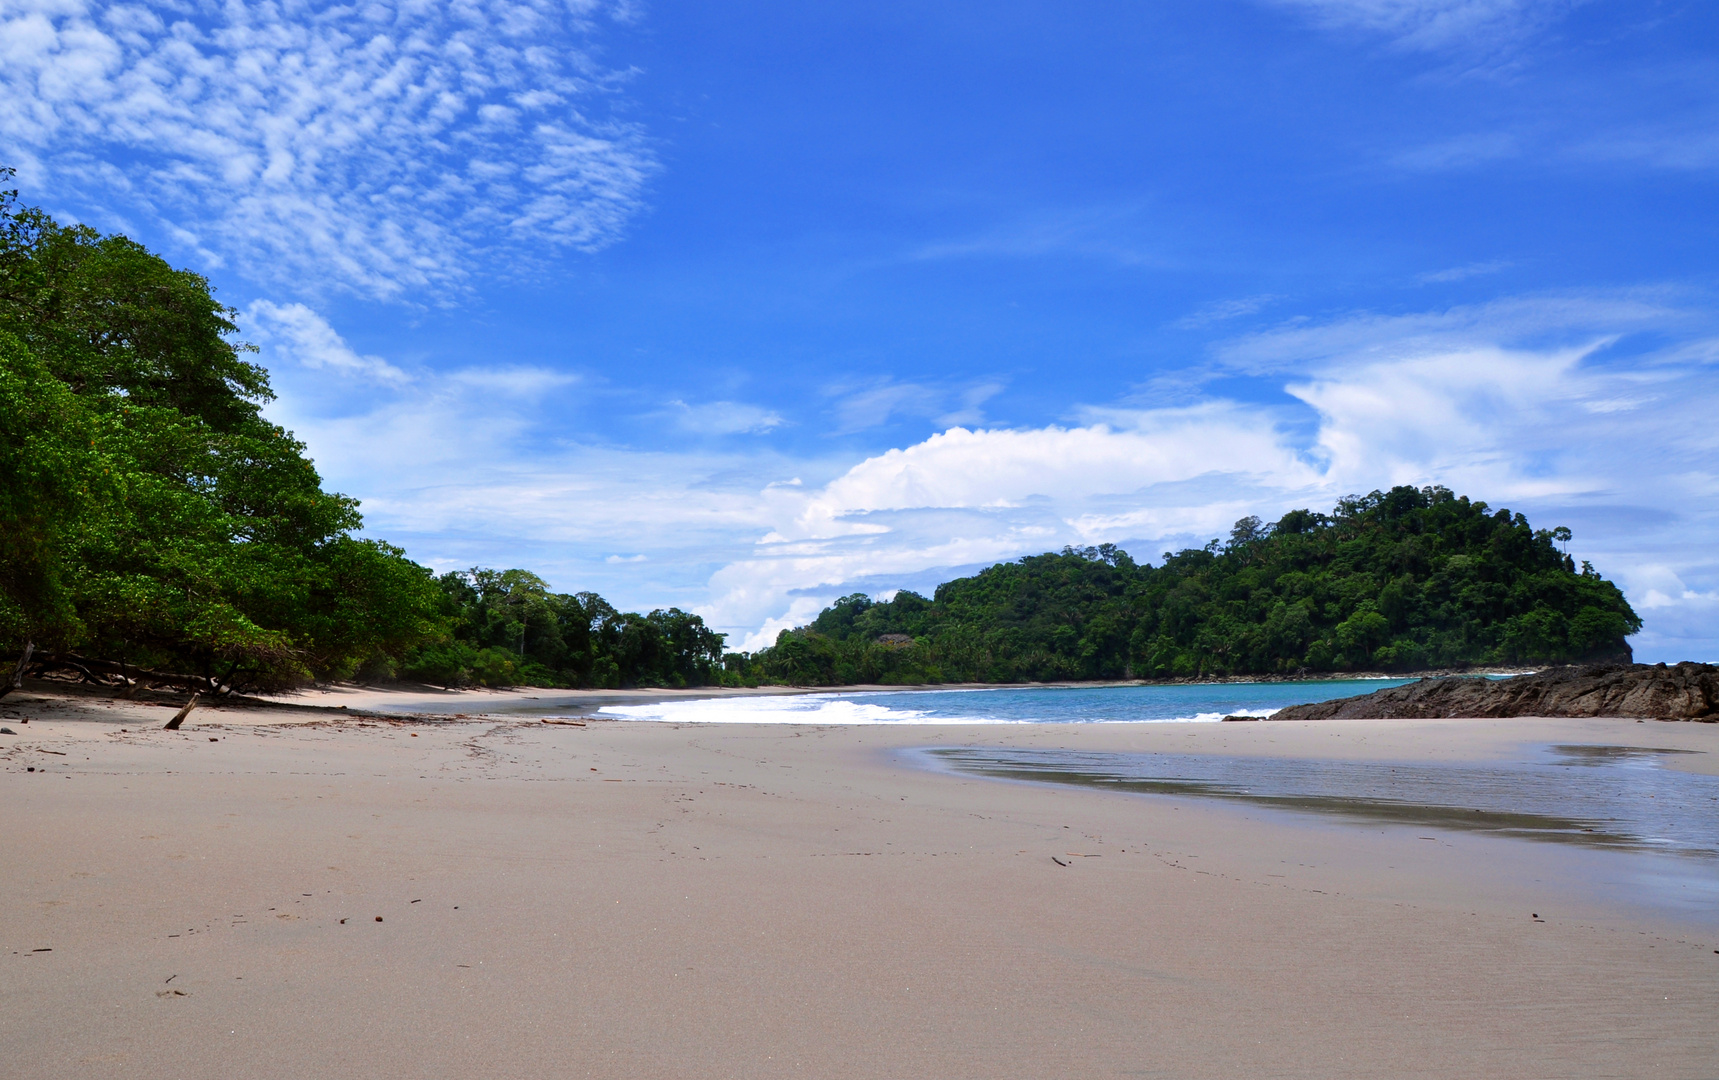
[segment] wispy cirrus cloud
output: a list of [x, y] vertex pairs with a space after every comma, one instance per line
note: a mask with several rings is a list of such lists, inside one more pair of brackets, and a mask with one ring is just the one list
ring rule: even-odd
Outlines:
[[898, 416], [932, 420], [942, 426], [971, 425], [984, 422], [984, 404], [1005, 389], [1003, 382], [986, 380], [959, 386], [903, 381], [883, 377], [864, 383], [843, 383], [827, 388], [826, 393], [832, 400], [836, 421], [832, 434], [849, 434], [883, 426]]
[[909, 252], [908, 259], [923, 261], [978, 258], [1036, 258], [1049, 256], [1097, 259], [1130, 266], [1166, 266], [1170, 260], [1150, 242], [1140, 239], [1142, 207], [1128, 206], [1095, 206], [1046, 212], [991, 224], [966, 235], [927, 243]]
[[309, 368], [326, 369], [343, 374], [364, 377], [391, 384], [405, 383], [410, 378], [403, 370], [380, 357], [358, 354], [323, 317], [302, 303], [279, 304], [259, 299], [248, 306], [240, 318], [254, 344], [269, 349], [278, 356]]
[[655, 161], [640, 130], [604, 117], [604, 103], [627, 78], [596, 61], [589, 45], [598, 21], [625, 13], [596, 0], [472, 0], [450, 5], [383, 0], [358, 6], [312, 1], [134, 4], [94, 0], [7, 0], [0, 8], [0, 147], [29, 182], [114, 214], [159, 227], [206, 266], [234, 266], [252, 279], [302, 294], [332, 286], [375, 297], [454, 288], [489, 266], [484, 255], [502, 243], [513, 253], [599, 248], [613, 241], [640, 207]]
[[1448, 172], [1472, 169], [1523, 155], [1523, 141], [1517, 134], [1503, 130], [1462, 134], [1404, 148], [1390, 155], [1387, 162], [1390, 167], [1408, 172]]
[[690, 403], [676, 399], [670, 403], [665, 416], [681, 430], [692, 434], [709, 435], [764, 434], [784, 424], [785, 420], [778, 412], [747, 403], [728, 401], [717, 401]]
[[1421, 284], [1439, 284], [1456, 282], [1479, 276], [1489, 275], [1509, 268], [1514, 264], [1505, 260], [1492, 260], [1447, 268], [1442, 270], [1423, 273], [1416, 277], [1416, 281]]
[[1383, 36], [1398, 47], [1418, 51], [1495, 52], [1548, 25], [1585, 0], [1265, 0], [1273, 5], [1301, 10], [1329, 28], [1359, 30]]
[[1213, 353], [1221, 369], [1259, 375], [1278, 372], [1320, 370], [1316, 365], [1357, 362], [1363, 359], [1402, 359], [1475, 347], [1563, 347], [1609, 336], [1643, 330], [1690, 330], [1706, 317], [1678, 306], [1676, 294], [1664, 288], [1541, 294], [1404, 314], [1360, 312], [1324, 321], [1300, 320], [1219, 343]]
[[1262, 294], [1253, 296], [1218, 300], [1204, 305], [1171, 324], [1178, 329], [1197, 329], [1228, 320], [1254, 314], [1282, 298], [1274, 294]]

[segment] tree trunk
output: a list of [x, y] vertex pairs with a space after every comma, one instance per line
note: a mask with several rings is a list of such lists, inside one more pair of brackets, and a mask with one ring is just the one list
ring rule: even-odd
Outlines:
[[230, 665], [226, 673], [214, 682], [214, 693], [218, 696], [230, 696], [232, 692], [232, 687], [229, 681], [241, 662], [235, 659]]
[[4, 687], [0, 687], [0, 698], [13, 690], [21, 689], [24, 675], [35, 649], [33, 642], [26, 641], [11, 678]]

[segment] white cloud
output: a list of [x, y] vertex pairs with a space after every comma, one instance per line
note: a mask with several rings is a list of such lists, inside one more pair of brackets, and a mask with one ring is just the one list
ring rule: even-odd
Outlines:
[[715, 401], [692, 404], [677, 400], [670, 402], [669, 416], [679, 428], [690, 433], [702, 435], [765, 434], [786, 422], [778, 413], [753, 405], [728, 401]]
[[1495, 346], [1542, 347], [1550, 343], [1565, 346], [1643, 329], [1672, 330], [1697, 318], [1673, 305], [1671, 296], [1662, 291], [1640, 290], [1602, 293], [1571, 293], [1507, 298], [1493, 302], [1401, 315], [1358, 313], [1323, 323], [1297, 319], [1274, 329], [1240, 337], [1218, 345], [1214, 357], [1227, 371], [1257, 374], [1313, 371], [1318, 365], [1350, 364], [1365, 360], [1406, 359], [1465, 349]]
[[584, 45], [604, 8], [595, 0], [470, 0], [454, 5], [382, 0], [357, 6], [299, 0], [143, 7], [89, 0], [7, 0], [0, 8], [0, 148], [20, 166], [24, 181], [158, 224], [207, 266], [235, 265], [252, 278], [307, 295], [330, 285], [384, 298], [409, 290], [458, 288], [495, 244], [519, 250], [596, 249], [612, 241], [638, 208], [654, 162], [637, 129], [594, 116], [624, 76], [600, 68]]
[[1492, 274], [1511, 267], [1511, 262], [1501, 260], [1485, 261], [1417, 275], [1416, 281], [1422, 284], [1436, 284], [1460, 281], [1473, 277]]
[[901, 382], [885, 377], [863, 384], [840, 384], [825, 391], [832, 398], [836, 421], [832, 434], [849, 434], [883, 426], [899, 416], [932, 420], [942, 426], [983, 424], [985, 403], [1005, 388], [1002, 382], [983, 381], [959, 387], [911, 382]]
[[[1719, 565], [1711, 556], [1719, 530], [1719, 434], [1705, 418], [1719, 413], [1714, 350], [1700, 341], [1631, 362], [1611, 357], [1596, 328], [1666, 330], [1684, 316], [1636, 298], [1528, 298], [1417, 316], [1364, 316], [1241, 339], [1226, 350], [1261, 373], [1296, 371], [1277, 384], [1306, 406], [1314, 423], [1304, 426], [1278, 407], [1222, 400], [1180, 409], [1091, 409], [1085, 427], [946, 432], [863, 461], [822, 487], [776, 507], [775, 525], [749, 557], [724, 567], [712, 577], [709, 612], [726, 625], [763, 625], [750, 646], [855, 586], [939, 567], [964, 567], [1074, 544], [1146, 539], [1174, 547], [1219, 535], [1249, 512], [1272, 518], [1295, 506], [1327, 509], [1338, 496], [1399, 484], [1442, 483], [1470, 496], [1527, 513], [1541, 527], [1569, 523], [1577, 532], [1576, 552], [1621, 582], [1649, 620], [1639, 647], [1653, 657], [1719, 653]], [[1586, 333], [1581, 345], [1504, 344]], [[1667, 567], [1675, 583], [1644, 568]]]
[[580, 381], [577, 375], [555, 369], [526, 365], [504, 365], [464, 368], [448, 373], [444, 378], [449, 385], [465, 388], [485, 394], [496, 394], [514, 397], [535, 399], [550, 392], [572, 386]]
[[1264, 472], [1299, 486], [1312, 478], [1311, 472], [1288, 451], [1271, 427], [1225, 403], [1183, 409], [1131, 413], [1132, 428], [1118, 431], [1102, 423], [1086, 427], [988, 430], [950, 429], [913, 446], [890, 451], [860, 463], [808, 501], [802, 513], [777, 536], [789, 538], [835, 536], [848, 530], [838, 523], [852, 515], [887, 510], [1012, 508], [1039, 498], [1065, 500], [1137, 490], [1142, 487], [1214, 473], [1254, 474]]
[[[1091, 407], [1073, 424], [1031, 428], [955, 427], [863, 460], [789, 457], [755, 441], [740, 453], [612, 446], [567, 438], [592, 403], [579, 383], [518, 395], [472, 393], [495, 373], [413, 374], [357, 416], [318, 406], [301, 380], [324, 373], [287, 365], [275, 415], [307, 440], [333, 486], [363, 497], [370, 528], [438, 566], [505, 563], [541, 569], [559, 589], [595, 589], [628, 608], [674, 604], [701, 612], [736, 644], [755, 648], [848, 591], [878, 591], [1069, 544], [1134, 541], [1137, 556], [1206, 542], [1249, 513], [1272, 519], [1295, 507], [1328, 509], [1339, 496], [1397, 484], [1437, 484], [1527, 514], [1538, 527], [1572, 526], [1572, 553], [1621, 583], [1648, 622], [1636, 647], [1651, 660], [1719, 654], [1719, 429], [1719, 340], [1686, 334], [1691, 315], [1641, 298], [1567, 295], [1404, 316], [1363, 315], [1240, 338], [1219, 350], [1278, 393], [1271, 402], [1216, 399], [1176, 408]], [[1683, 343], [1649, 355], [1623, 358], [1612, 337], [1641, 329], [1683, 334]]]
[[1262, 294], [1255, 296], [1220, 300], [1206, 304], [1171, 325], [1181, 329], [1197, 329], [1219, 322], [1256, 313], [1282, 297], [1271, 294]]
[[240, 317], [241, 324], [256, 345], [266, 351], [265, 363], [272, 366], [281, 361], [295, 362], [309, 368], [326, 369], [342, 374], [394, 384], [409, 380], [405, 372], [380, 357], [357, 354], [323, 317], [301, 303], [277, 304], [263, 299], [252, 303]]

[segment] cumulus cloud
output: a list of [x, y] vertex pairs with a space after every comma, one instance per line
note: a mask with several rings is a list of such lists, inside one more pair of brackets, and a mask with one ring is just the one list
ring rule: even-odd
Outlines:
[[613, 241], [639, 207], [654, 161], [638, 129], [602, 118], [603, 104], [625, 78], [598, 65], [586, 44], [605, 8], [596, 0], [476, 0], [450, 5], [381, 0], [356, 6], [304, 0], [142, 6], [93, 0], [7, 0], [0, 8], [0, 145], [27, 182], [157, 225], [204, 265], [234, 265], [253, 279], [304, 294], [333, 286], [380, 298], [420, 289], [460, 287], [493, 244], [512, 250], [597, 249]]
[[[1649, 621], [1637, 647], [1654, 657], [1719, 653], [1719, 564], [1711, 555], [1719, 531], [1719, 433], [1704, 419], [1719, 410], [1719, 359], [1706, 339], [1649, 355], [1616, 355], [1616, 334], [1677, 327], [1684, 314], [1637, 297], [1533, 298], [1410, 316], [1359, 316], [1239, 339], [1219, 350], [1306, 407], [1302, 417], [1273, 404], [1220, 399], [1177, 409], [1093, 408], [1079, 427], [950, 431], [864, 460], [824, 485], [778, 504], [773, 527], [750, 555], [713, 575], [709, 611], [726, 625], [762, 627], [746, 639], [754, 647], [845, 591], [936, 567], [963, 568], [1071, 544], [1132, 541], [1141, 556], [1219, 535], [1236, 519], [1254, 512], [1270, 519], [1293, 507], [1328, 508], [1339, 496], [1399, 484], [1437, 484], [1529, 514], [1542, 527], [1566, 523], [1577, 530], [1575, 552], [1621, 582]], [[1579, 344], [1552, 344], [1546, 338], [1586, 335]]]
[[772, 528], [747, 558], [720, 569], [711, 580], [710, 610], [724, 625], [763, 626], [744, 640], [749, 648], [765, 643], [786, 620], [800, 619], [858, 581], [913, 574], [929, 568], [974, 566], [1062, 546], [1143, 536], [1187, 538], [1221, 529], [1259, 503], [1248, 495], [1276, 498], [1319, 488], [1320, 477], [1267, 421], [1234, 403], [1216, 403], [1194, 408], [1117, 413], [1112, 423], [1029, 429], [952, 429], [860, 462], [821, 488], [778, 500]]
[[[1438, 484], [1576, 532], [1572, 553], [1620, 582], [1648, 622], [1636, 648], [1649, 659], [1719, 655], [1719, 429], [1719, 338], [1694, 332], [1694, 316], [1649, 296], [1532, 297], [1415, 315], [1363, 315], [1236, 338], [1217, 351], [1262, 393], [1168, 407], [1093, 406], [1060, 426], [957, 426], [864, 459], [790, 456], [757, 439], [715, 453], [702, 443], [641, 448], [568, 439], [587, 410], [604, 407], [585, 386], [532, 370], [409, 373], [352, 415], [317, 402], [306, 380], [325, 380], [332, 368], [283, 365], [274, 416], [304, 437], [333, 485], [363, 498], [370, 528], [440, 567], [503, 563], [541, 568], [559, 589], [596, 589], [629, 608], [673, 604], [701, 612], [736, 645], [758, 647], [844, 593], [918, 587], [991, 563], [1074, 544], [1123, 543], [1143, 559], [1220, 536], [1247, 514], [1273, 519], [1292, 508], [1328, 509], [1339, 496], [1397, 484]], [[1675, 346], [1631, 354], [1616, 343], [1638, 329], [1681, 338]], [[522, 393], [472, 393], [506, 375]]]

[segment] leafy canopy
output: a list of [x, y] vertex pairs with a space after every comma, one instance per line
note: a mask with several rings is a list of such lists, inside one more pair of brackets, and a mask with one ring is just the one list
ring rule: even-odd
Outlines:
[[435, 633], [436, 590], [433, 578], [396, 548], [352, 535], [362, 525], [355, 501], [326, 492], [302, 445], [259, 412], [271, 396], [266, 372], [232, 339], [234, 312], [218, 303], [204, 277], [172, 267], [131, 240], [62, 224], [0, 192], [0, 527], [0, 643], [15, 649], [27, 641], [122, 662], [267, 686], [384, 664]]
[[529, 685], [610, 688], [626, 686], [698, 687], [736, 681], [724, 667], [723, 636], [707, 628], [700, 617], [674, 608], [643, 614], [619, 612], [596, 593], [554, 594], [540, 578], [524, 570], [496, 571], [482, 568], [445, 574], [438, 580], [448, 637], [409, 654], [401, 670], [410, 677], [445, 685]]

